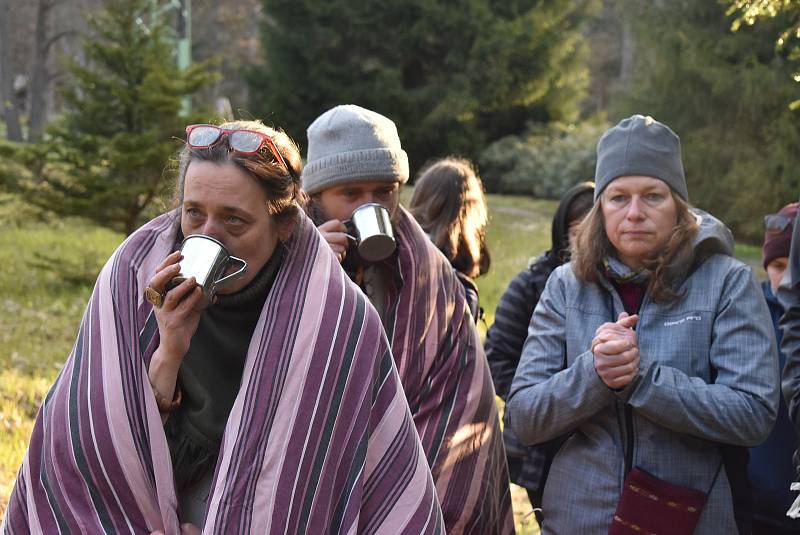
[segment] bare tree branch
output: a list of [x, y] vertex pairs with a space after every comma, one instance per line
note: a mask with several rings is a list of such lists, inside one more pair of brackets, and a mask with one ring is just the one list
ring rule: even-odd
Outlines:
[[47, 39], [42, 45], [43, 50], [46, 54], [52, 46], [62, 38], [74, 36], [78, 35], [78, 32], [74, 30], [65, 30], [55, 34]]
[[48, 1], [42, 0], [41, 4], [42, 8], [43, 11], [46, 12], [54, 8], [68, 0], [52, 0]]

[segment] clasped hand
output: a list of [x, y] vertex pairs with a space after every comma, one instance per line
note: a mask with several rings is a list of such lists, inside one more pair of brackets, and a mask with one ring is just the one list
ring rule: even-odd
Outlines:
[[622, 389], [633, 381], [638, 374], [640, 358], [636, 333], [633, 329], [639, 319], [638, 315], [629, 315], [623, 312], [615, 323], [608, 322], [601, 325], [597, 330], [591, 345], [591, 350], [593, 354], [595, 370], [603, 382], [611, 389]]

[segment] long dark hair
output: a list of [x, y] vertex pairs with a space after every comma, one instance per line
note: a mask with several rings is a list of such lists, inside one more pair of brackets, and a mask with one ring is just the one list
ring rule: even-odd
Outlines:
[[416, 181], [409, 209], [436, 246], [441, 250], [456, 270], [471, 278], [486, 274], [490, 265], [490, 257], [485, 236], [488, 214], [482, 184], [471, 162], [463, 158], [449, 157], [434, 162], [422, 169]]

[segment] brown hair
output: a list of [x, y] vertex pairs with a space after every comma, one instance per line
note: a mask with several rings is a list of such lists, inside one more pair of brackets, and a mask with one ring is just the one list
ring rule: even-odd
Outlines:
[[[691, 267], [694, 257], [692, 241], [698, 230], [699, 226], [689, 204], [673, 191], [670, 191], [677, 208], [677, 222], [666, 245], [656, 257], [643, 261], [644, 265], [651, 273], [648, 285], [648, 291], [652, 300], [657, 303], [680, 300], [683, 296], [676, 288], [683, 280]], [[605, 258], [614, 254], [615, 250], [607, 235], [603, 218], [601, 197], [577, 229], [576, 249], [573, 253], [571, 266], [578, 279], [587, 282], [598, 282], [599, 272]]]
[[436, 246], [441, 250], [456, 270], [472, 278], [486, 273], [490, 265], [490, 258], [485, 238], [485, 230], [488, 220], [488, 215], [482, 183], [473, 166], [467, 159], [449, 157], [434, 162], [422, 169], [416, 182], [409, 209]]
[[196, 149], [186, 144], [179, 154], [178, 172], [173, 202], [175, 207], [181, 206], [183, 200], [185, 176], [190, 163], [194, 161], [205, 161], [221, 164], [230, 163], [236, 165], [253, 177], [266, 194], [268, 199], [266, 208], [279, 227], [286, 228], [289, 223], [296, 221], [304, 202], [304, 197], [301, 192], [299, 179], [302, 162], [298, 147], [290, 137], [282, 131], [269, 127], [258, 121], [234, 121], [219, 125], [220, 128], [249, 130], [265, 134], [270, 137], [287, 165], [288, 169], [275, 159], [269, 148], [265, 146], [257, 154], [242, 154], [231, 150], [225, 141], [208, 148]]

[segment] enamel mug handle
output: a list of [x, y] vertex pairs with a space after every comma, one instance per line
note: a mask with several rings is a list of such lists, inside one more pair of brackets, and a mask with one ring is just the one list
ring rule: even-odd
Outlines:
[[220, 286], [227, 282], [234, 280], [242, 275], [245, 271], [247, 267], [246, 261], [237, 257], [231, 256], [230, 255], [229, 260], [234, 262], [238, 262], [241, 266], [238, 270], [216, 281], [214, 285]]

